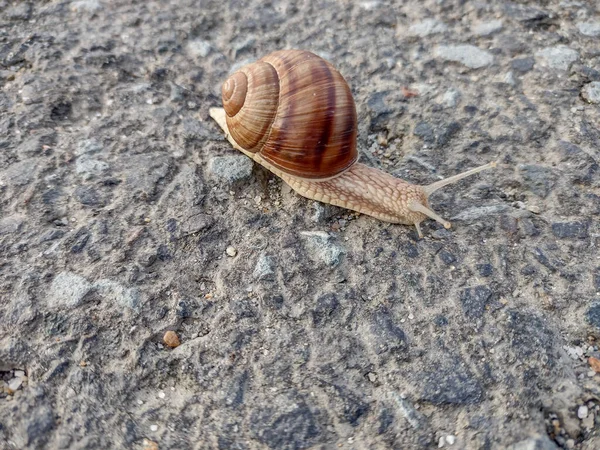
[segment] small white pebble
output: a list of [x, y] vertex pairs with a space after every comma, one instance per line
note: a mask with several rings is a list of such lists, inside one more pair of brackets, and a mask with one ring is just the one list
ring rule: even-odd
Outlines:
[[165, 397], [165, 393], [162, 391], [158, 393], [158, 397], [161, 399], [164, 399]]
[[583, 405], [578, 408], [577, 415], [579, 419], [583, 419], [587, 418], [588, 414], [588, 407], [585, 405]]
[[453, 445], [455, 443], [456, 439], [456, 437], [452, 435], [447, 435], [445, 438], [446, 441], [449, 445]]
[[445, 439], [443, 436], [439, 438], [438, 444], [438, 448], [443, 448], [445, 444]]
[[409, 314], [408, 318], [409, 320], [413, 320], [414, 319], [414, 315], [412, 313], [410, 314]]
[[150, 428], [151, 431], [156, 432], [158, 429], [158, 425], [151, 425]]
[[145, 403], [141, 400], [138, 400], [137, 403], [138, 405], [142, 405]]
[[231, 257], [235, 257], [237, 255], [237, 251], [234, 247], [230, 246], [226, 248], [226, 251], [227, 255]]

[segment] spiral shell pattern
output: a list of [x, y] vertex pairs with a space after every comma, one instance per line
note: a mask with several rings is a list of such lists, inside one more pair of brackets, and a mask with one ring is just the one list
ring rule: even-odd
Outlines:
[[228, 128], [234, 140], [243, 148], [253, 153], [259, 153], [262, 158], [288, 174], [307, 179], [324, 179], [334, 177], [349, 168], [359, 158], [356, 146], [357, 126], [356, 110], [350, 89], [341, 74], [329, 63], [311, 52], [296, 50], [285, 50], [275, 52], [233, 74], [222, 86], [222, 95]]

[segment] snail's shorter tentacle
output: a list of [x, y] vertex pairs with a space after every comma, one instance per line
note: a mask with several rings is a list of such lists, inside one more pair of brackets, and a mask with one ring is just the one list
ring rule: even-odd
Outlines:
[[414, 200], [411, 200], [408, 204], [408, 208], [412, 211], [422, 213], [441, 224], [447, 229], [451, 228], [451, 223], [445, 220], [440, 216], [430, 209]]

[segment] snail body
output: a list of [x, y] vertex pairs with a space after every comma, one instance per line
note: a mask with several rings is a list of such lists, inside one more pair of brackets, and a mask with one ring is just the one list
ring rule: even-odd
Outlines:
[[222, 86], [223, 108], [211, 108], [209, 113], [222, 129], [233, 146], [281, 178], [299, 194], [307, 198], [342, 207], [372, 216], [386, 222], [415, 225], [419, 236], [423, 236], [419, 224], [428, 217], [440, 222], [448, 229], [451, 225], [429, 208], [428, 197], [439, 188], [496, 165], [493, 162], [426, 186], [414, 185], [382, 171], [358, 162], [356, 109], [350, 89], [341, 74], [329, 63], [311, 52], [298, 50], [281, 50], [273, 53], [231, 75]]

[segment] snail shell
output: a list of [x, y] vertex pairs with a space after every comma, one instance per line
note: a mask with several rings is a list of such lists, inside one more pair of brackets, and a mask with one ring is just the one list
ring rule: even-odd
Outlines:
[[222, 96], [229, 132], [239, 146], [251, 153], [259, 153], [262, 158], [285, 173], [304, 179], [329, 179], [345, 171], [357, 161], [357, 118], [355, 106], [350, 88], [340, 73], [329, 63], [311, 52], [300, 50], [283, 50], [272, 53], [256, 62], [244, 67], [229, 77], [222, 86]]

